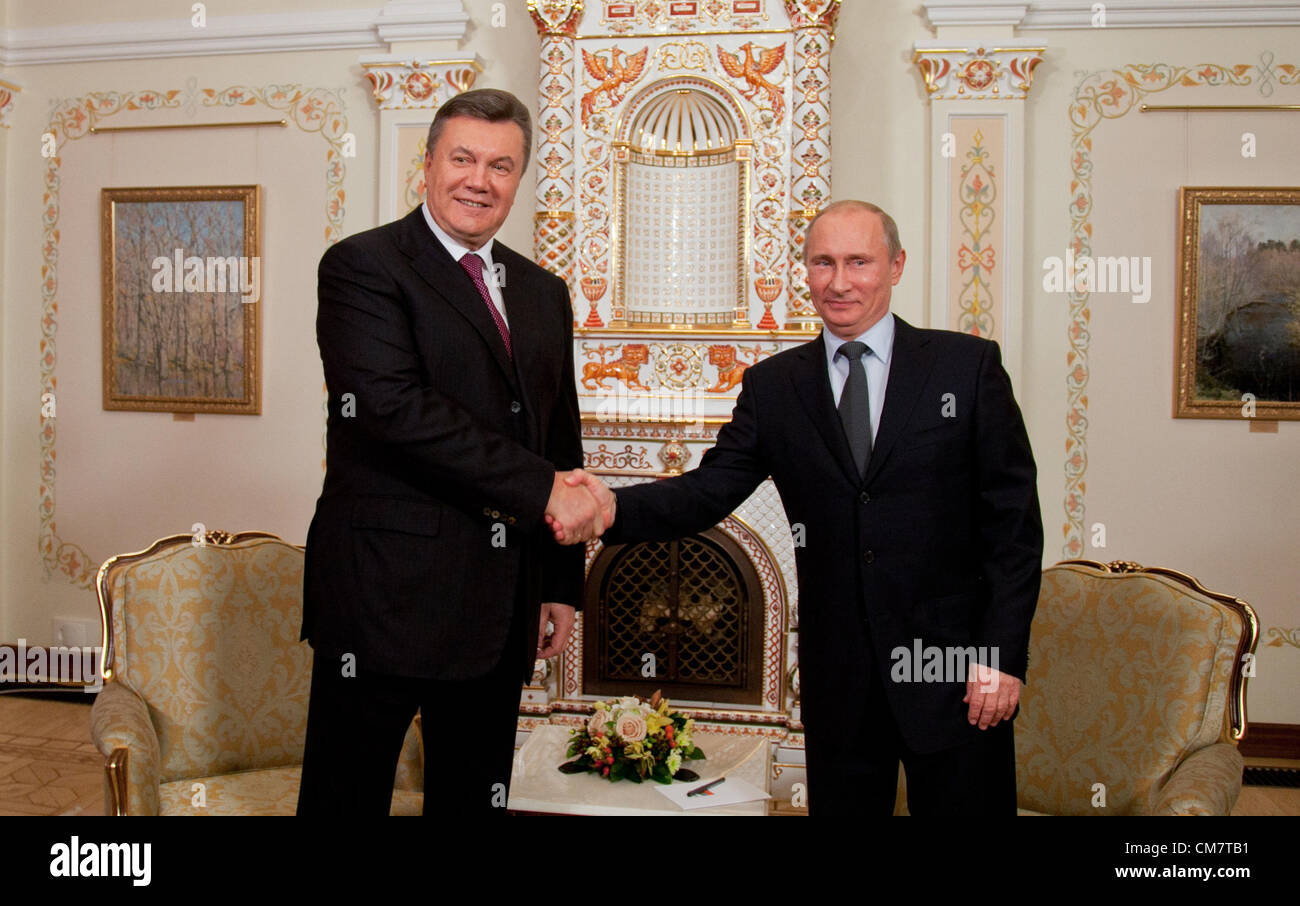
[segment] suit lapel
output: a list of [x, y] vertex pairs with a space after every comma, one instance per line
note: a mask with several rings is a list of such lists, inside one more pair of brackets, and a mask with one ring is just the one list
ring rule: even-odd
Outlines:
[[820, 334], [816, 339], [798, 348], [802, 361], [799, 367], [792, 372], [792, 378], [797, 396], [809, 415], [831, 454], [851, 484], [856, 487], [860, 479], [834, 402], [829, 380], [824, 339]]
[[[417, 207], [403, 220], [398, 245], [410, 258], [411, 267], [439, 297], [443, 299], [473, 326], [489, 349], [504, 375], [513, 387], [518, 387], [516, 374], [494, 321], [478, 291], [469, 277], [428, 228], [421, 210]], [[491, 275], [485, 273], [485, 279], [491, 279]]]
[[[545, 335], [538, 321], [537, 288], [528, 277], [528, 268], [506, 266], [501, 269], [505, 276], [502, 292], [510, 334], [514, 365], [518, 375], [540, 375], [545, 351], [542, 347]], [[526, 380], [521, 380], [517, 388], [527, 407], [535, 435], [540, 431], [539, 417]], [[493, 242], [493, 260], [498, 265], [504, 265], [514, 253], [497, 240]]]
[[883, 467], [909, 419], [933, 365], [934, 351], [926, 333], [911, 326], [895, 315], [895, 333], [883, 409], [864, 483], [869, 484]]

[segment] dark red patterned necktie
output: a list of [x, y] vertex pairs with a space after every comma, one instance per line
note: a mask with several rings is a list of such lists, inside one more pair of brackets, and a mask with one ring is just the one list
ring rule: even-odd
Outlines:
[[508, 326], [497, 307], [493, 302], [483, 275], [485, 261], [476, 253], [470, 252], [459, 258], [459, 263], [471, 279], [486, 305], [495, 323], [506, 349], [508, 357], [512, 358], [512, 352]]

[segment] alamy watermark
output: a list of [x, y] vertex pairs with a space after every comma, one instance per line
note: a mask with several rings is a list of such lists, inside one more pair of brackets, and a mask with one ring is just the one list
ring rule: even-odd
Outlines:
[[102, 650], [99, 646], [87, 647], [42, 646], [28, 648], [25, 639], [19, 639], [16, 647], [6, 645], [0, 648], [0, 683], [58, 683], [68, 685], [82, 685], [85, 692], [98, 692], [103, 687], [103, 680], [97, 666], [102, 662]]
[[893, 663], [890, 673], [891, 681], [898, 683], [949, 683], [975, 681], [979, 683], [981, 692], [993, 692], [997, 690], [1000, 676], [998, 648], [994, 646], [924, 646], [921, 639], [915, 637], [910, 648], [901, 645], [894, 648], [890, 656]]
[[618, 382], [612, 390], [601, 387], [602, 393], [596, 408], [596, 419], [602, 423], [634, 422], [668, 420], [683, 424], [693, 424], [703, 416], [707, 394], [701, 388], [689, 388], [679, 391], [661, 388], [651, 392], [636, 392], [629, 390], [624, 383]]
[[256, 256], [210, 256], [206, 257], [186, 256], [183, 249], [177, 248], [171, 257], [159, 256], [152, 259], [151, 266], [153, 273], [151, 287], [155, 293], [240, 293], [242, 302], [248, 305], [260, 301], [261, 259]]
[[1049, 293], [1130, 293], [1132, 303], [1148, 303], [1151, 297], [1152, 262], [1150, 256], [1140, 257], [1075, 255], [1073, 248], [1067, 248], [1064, 257], [1048, 256], [1043, 260], [1042, 288]]

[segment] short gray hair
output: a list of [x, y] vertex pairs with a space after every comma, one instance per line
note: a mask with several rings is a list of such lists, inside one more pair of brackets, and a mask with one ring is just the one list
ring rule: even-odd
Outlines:
[[873, 203], [857, 200], [843, 200], [833, 202], [818, 212], [809, 223], [805, 231], [804, 244], [806, 249], [813, 227], [822, 216], [838, 210], [849, 209], [862, 210], [880, 215], [885, 232], [890, 263], [896, 260], [902, 248], [897, 226], [893, 218], [881, 208]]
[[431, 154], [447, 120], [458, 116], [475, 118], [491, 122], [514, 122], [521, 130], [523, 137], [523, 170], [527, 168], [530, 159], [532, 130], [530, 111], [514, 94], [498, 89], [477, 89], [454, 96], [439, 108], [429, 128], [426, 141], [426, 153]]

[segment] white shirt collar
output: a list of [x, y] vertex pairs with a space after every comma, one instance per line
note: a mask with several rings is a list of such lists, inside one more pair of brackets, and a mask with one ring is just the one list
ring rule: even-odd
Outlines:
[[[463, 255], [472, 251], [460, 243], [440, 227], [430, 213], [427, 202], [422, 202], [420, 207], [426, 222], [434, 234], [454, 260], [459, 261]], [[484, 272], [493, 273], [494, 263], [491, 251], [495, 238], [495, 233], [482, 247], [475, 251], [485, 262]]]
[[[895, 331], [894, 315], [888, 311], [875, 325], [854, 339], [865, 343], [876, 357], [888, 367], [891, 357]], [[822, 332], [828, 363], [834, 368], [836, 354], [841, 346], [848, 341], [839, 337], [824, 326]]]

